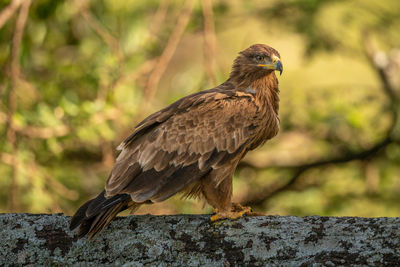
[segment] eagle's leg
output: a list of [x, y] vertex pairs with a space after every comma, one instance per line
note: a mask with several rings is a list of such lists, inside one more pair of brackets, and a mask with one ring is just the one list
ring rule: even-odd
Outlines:
[[215, 178], [219, 176], [216, 171], [212, 172], [201, 181], [201, 190], [204, 197], [208, 203], [214, 208], [214, 212], [220, 214], [218, 213], [223, 213], [230, 212], [232, 205], [231, 201], [232, 195], [232, 177], [227, 176], [221, 181]]
[[228, 177], [223, 180], [216, 185], [214, 177], [216, 177], [212, 173], [202, 181], [202, 192], [208, 203], [214, 207], [214, 213], [216, 214], [211, 217], [212, 222], [225, 219], [237, 219], [242, 217], [245, 215], [253, 215], [252, 211], [250, 207], [245, 207], [239, 204], [231, 202], [232, 194], [232, 177]]

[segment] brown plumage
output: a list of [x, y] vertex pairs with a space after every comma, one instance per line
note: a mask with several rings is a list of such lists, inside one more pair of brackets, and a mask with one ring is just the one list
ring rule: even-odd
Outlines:
[[249, 150], [254, 149], [276, 135], [279, 130], [278, 108], [279, 110], [278, 83], [274, 70], [283, 71], [279, 53], [268, 45], [256, 44], [241, 52], [234, 62], [231, 74], [227, 81], [215, 88], [190, 95], [151, 115], [137, 125], [133, 133], [119, 147], [120, 153], [106, 183], [105, 190], [96, 198], [88, 201], [78, 210], [71, 220], [70, 230], [79, 226], [78, 237], [88, 234], [92, 237], [104, 228], [121, 211], [128, 208], [135, 209], [142, 204], [162, 201], [179, 192], [183, 192], [187, 197], [204, 197], [208, 203], [214, 207], [217, 213], [210, 219], [238, 218], [251, 210], [231, 203], [232, 189], [232, 177], [237, 165]]

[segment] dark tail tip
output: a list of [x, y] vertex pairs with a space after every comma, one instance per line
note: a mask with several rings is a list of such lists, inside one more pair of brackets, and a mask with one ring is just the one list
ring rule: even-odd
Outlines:
[[86, 215], [86, 210], [87, 210], [89, 205], [91, 204], [92, 200], [89, 200], [79, 208], [73, 216], [70, 223], [69, 228], [70, 230], [74, 230], [76, 228], [87, 218]]
[[97, 197], [93, 199], [88, 201], [79, 208], [72, 218], [69, 227], [71, 231], [79, 226], [78, 234], [78, 238], [84, 237], [87, 233], [90, 239], [91, 239], [98, 233], [107, 226], [116, 215], [120, 212], [128, 208], [130, 203], [133, 203], [129, 195], [126, 194], [116, 195], [110, 198], [109, 199], [105, 198], [105, 190], [97, 196]]

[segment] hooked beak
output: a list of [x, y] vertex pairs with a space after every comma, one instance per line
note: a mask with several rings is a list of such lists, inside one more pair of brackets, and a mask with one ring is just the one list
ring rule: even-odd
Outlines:
[[279, 60], [273, 65], [275, 66], [275, 70], [279, 71], [281, 76], [282, 73], [283, 71], [283, 66], [280, 60]]
[[273, 56], [272, 60], [272, 64], [258, 64], [257, 66], [266, 68], [267, 69], [279, 71], [281, 76], [283, 70], [283, 66], [279, 58], [275, 56]]

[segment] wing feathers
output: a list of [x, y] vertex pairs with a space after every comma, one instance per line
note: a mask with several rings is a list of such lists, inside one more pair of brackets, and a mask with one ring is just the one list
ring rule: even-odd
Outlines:
[[180, 168], [175, 172], [171, 175], [171, 179], [168, 180], [168, 183], [164, 183], [163, 185], [153, 197], [151, 198], [153, 202], [159, 202], [164, 200], [170, 197], [176, 193], [182, 190], [198, 179], [206, 174], [212, 170], [209, 168], [204, 170], [200, 170], [197, 164], [194, 163], [188, 166]]
[[[122, 169], [118, 174], [116, 170], [115, 171], [115, 166], [106, 184], [106, 196], [111, 196], [117, 194], [121, 192], [121, 189], [125, 188], [131, 181], [131, 179], [133, 179], [137, 176], [142, 172], [142, 167], [136, 162], [135, 161], [132, 165], [128, 165], [128, 167], [124, 167], [127, 169]], [[121, 168], [125, 165], [120, 164], [120, 168]]]
[[258, 109], [247, 95], [243, 94], [239, 96], [233, 91], [225, 91], [211, 90], [189, 96], [152, 115], [140, 123], [133, 134], [121, 144], [122, 150], [107, 182], [106, 187], [107, 197], [122, 193], [129, 194], [134, 202], [143, 202], [148, 200], [161, 201], [180, 191], [212, 170], [232, 162], [235, 158], [243, 155], [246, 150], [246, 145], [251, 141], [258, 126], [250, 122], [248, 118], [255, 118]]

